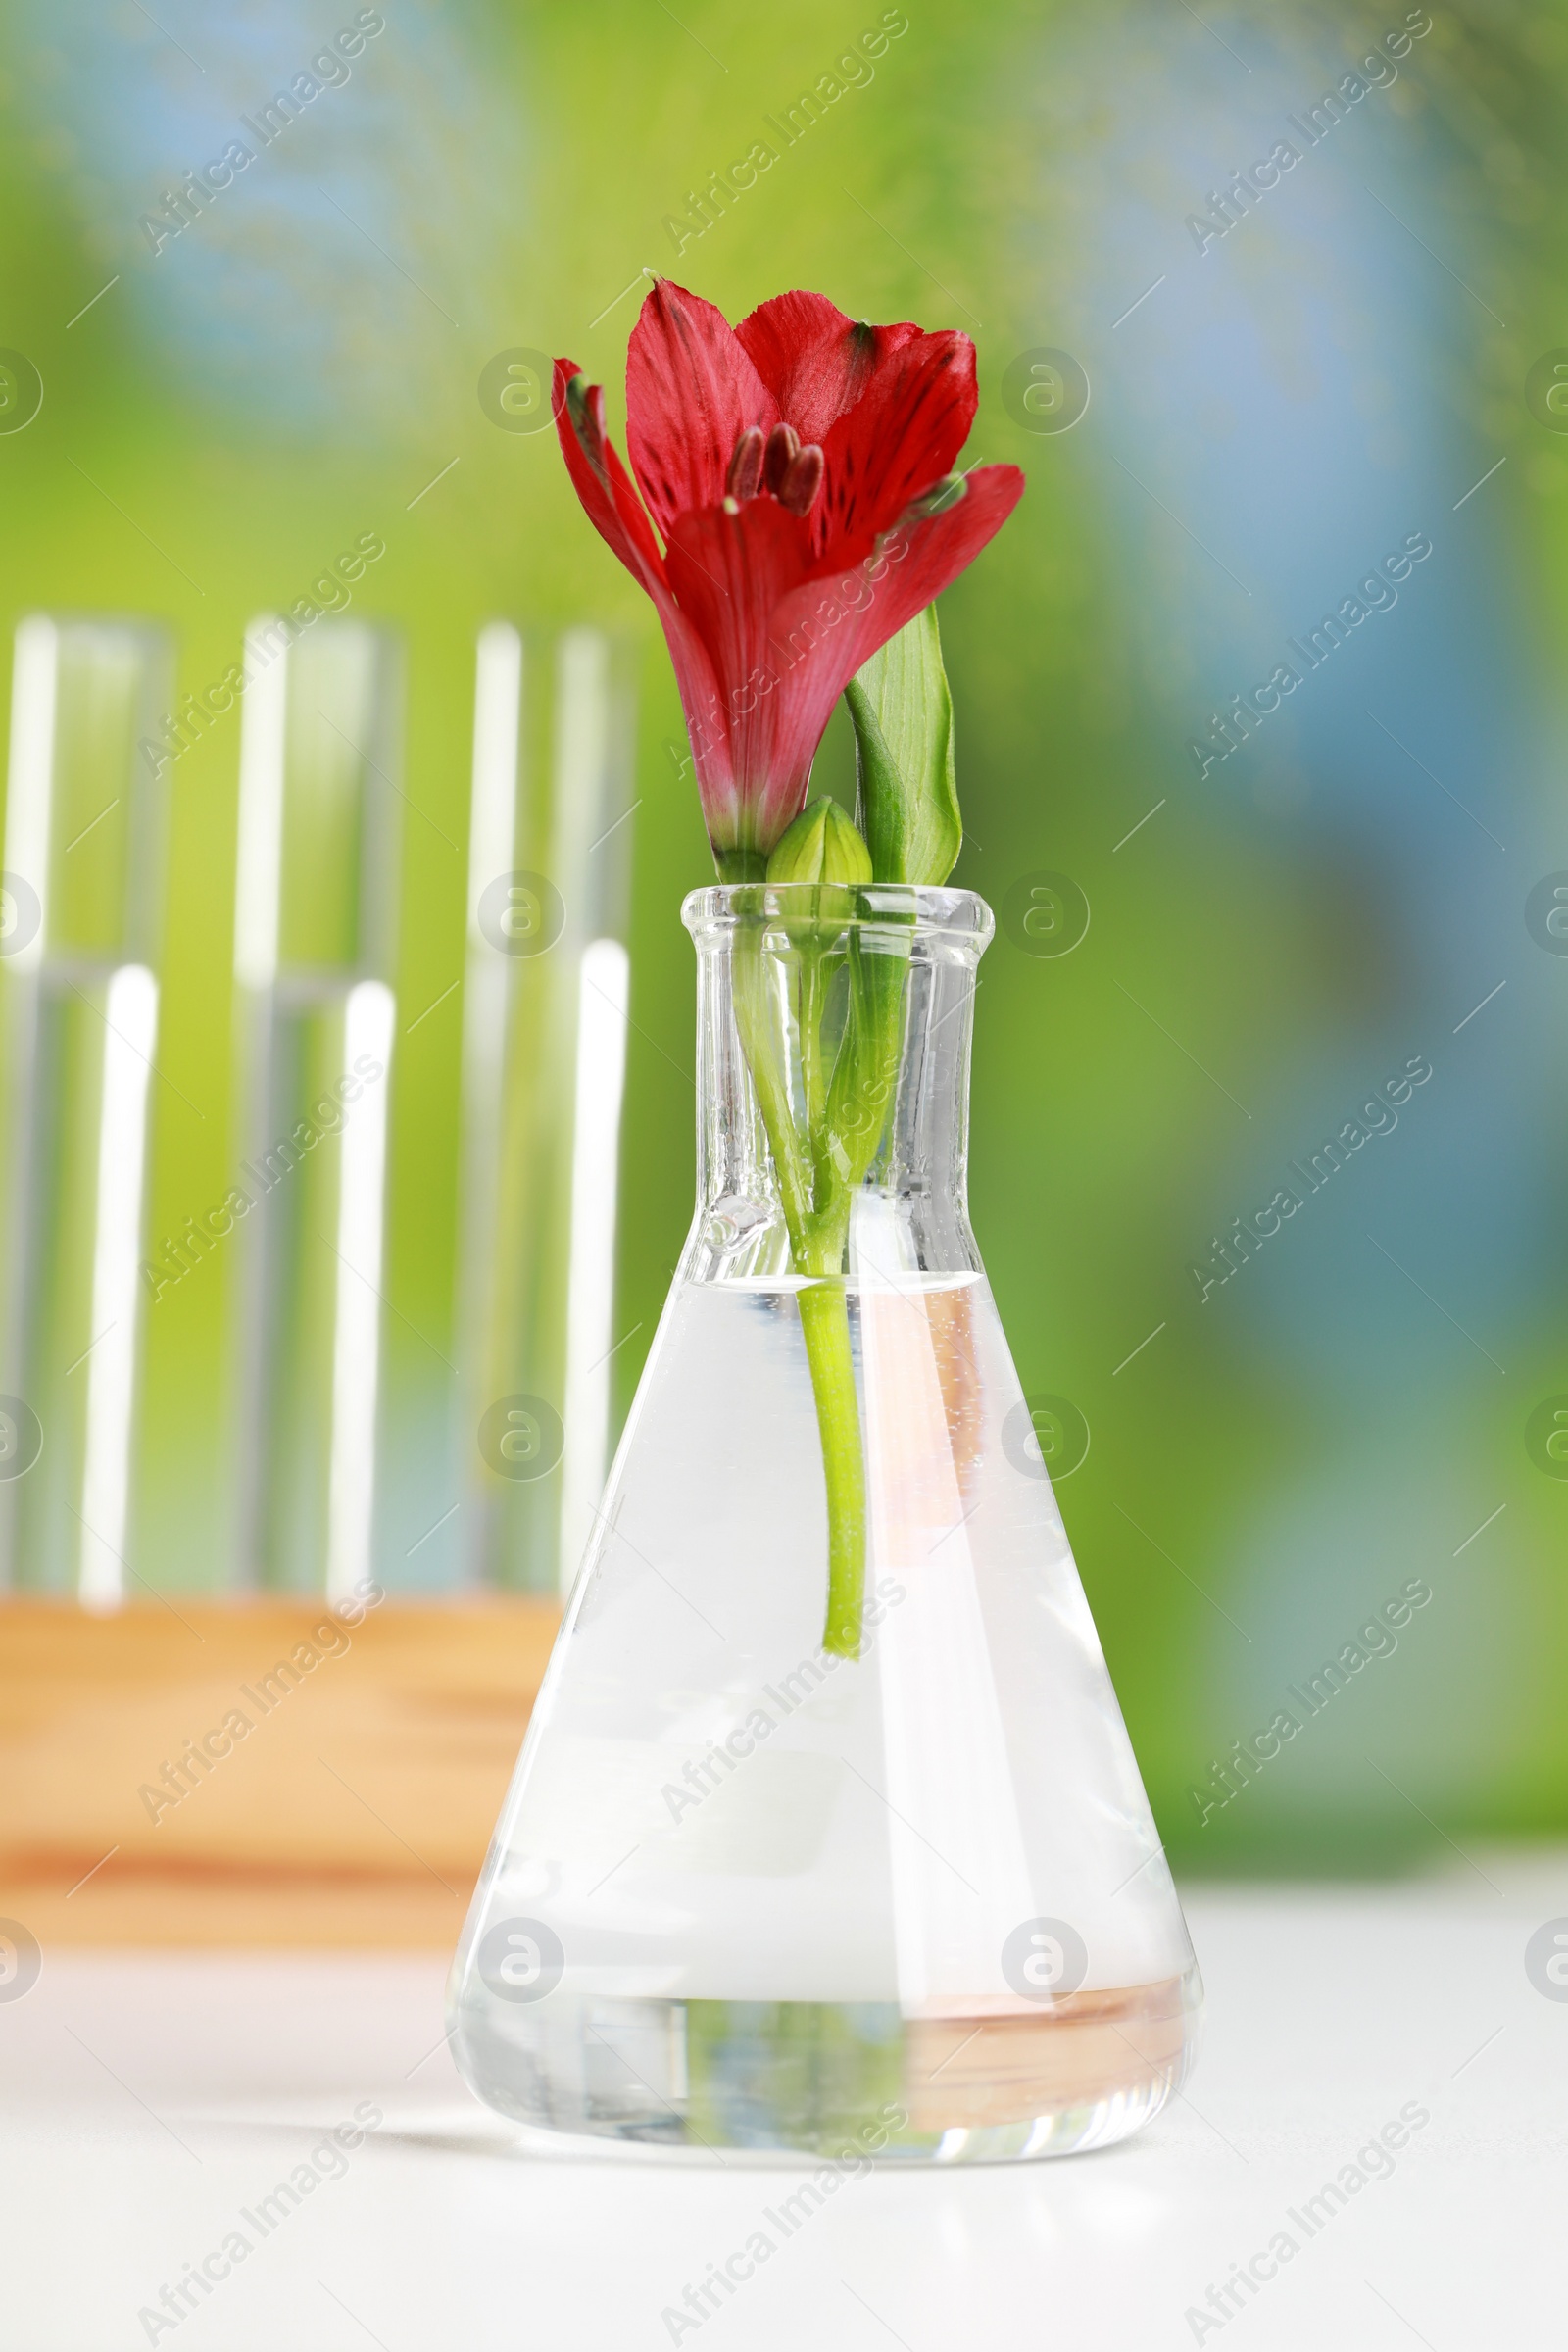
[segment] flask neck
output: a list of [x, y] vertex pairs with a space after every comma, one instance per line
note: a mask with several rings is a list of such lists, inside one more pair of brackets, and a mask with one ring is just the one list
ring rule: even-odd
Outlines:
[[697, 893], [684, 911], [698, 948], [698, 1203], [683, 1268], [686, 1279], [711, 1282], [846, 1275], [854, 1282], [979, 1271], [966, 1200], [969, 1061], [977, 963], [991, 933], [990, 913], [972, 894], [931, 890], [827, 889], [732, 887]]

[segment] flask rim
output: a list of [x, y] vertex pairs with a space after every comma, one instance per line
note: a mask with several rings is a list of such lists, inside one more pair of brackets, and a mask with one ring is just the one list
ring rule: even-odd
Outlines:
[[935, 944], [980, 956], [994, 935], [996, 919], [988, 904], [972, 891], [939, 886], [887, 883], [844, 884], [748, 882], [706, 886], [689, 894], [681, 905], [681, 920], [699, 947], [716, 944], [743, 929], [817, 926], [876, 933], [894, 926], [910, 943]]

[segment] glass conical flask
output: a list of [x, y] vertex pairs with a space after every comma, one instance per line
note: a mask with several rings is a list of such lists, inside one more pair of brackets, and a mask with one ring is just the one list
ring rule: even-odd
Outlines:
[[[816, 2151], [890, 2161], [1028, 2157], [1113, 2142], [1159, 2110], [1189, 2064], [1201, 1994], [1189, 1937], [966, 1214], [969, 1029], [977, 963], [994, 926], [982, 901], [951, 890], [744, 885], [697, 892], [683, 909], [700, 956], [698, 1208], [454, 1965], [451, 2045], [475, 2092], [526, 2128], [671, 2150]], [[797, 1272], [768, 1123], [837, 1089], [867, 1002], [891, 1007], [873, 1154], [853, 1189], [840, 1272]], [[865, 1500], [863, 1595], [853, 1640], [832, 1636], [826, 1458], [803, 1319], [826, 1303], [846, 1325]]]

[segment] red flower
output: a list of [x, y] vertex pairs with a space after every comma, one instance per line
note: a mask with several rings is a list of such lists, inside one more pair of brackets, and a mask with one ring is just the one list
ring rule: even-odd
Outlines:
[[803, 807], [811, 762], [838, 695], [863, 662], [942, 591], [991, 539], [1022, 494], [1023, 474], [1008, 465], [951, 474], [977, 409], [974, 344], [962, 333], [853, 322], [820, 295], [793, 291], [761, 305], [733, 331], [713, 306], [662, 279], [647, 297], [627, 353], [628, 440], [637, 488], [606, 437], [604, 396], [565, 358], [556, 361], [555, 407], [564, 455], [587, 515], [657, 605], [676, 670], [714, 858], [726, 880], [760, 877], [769, 850]]

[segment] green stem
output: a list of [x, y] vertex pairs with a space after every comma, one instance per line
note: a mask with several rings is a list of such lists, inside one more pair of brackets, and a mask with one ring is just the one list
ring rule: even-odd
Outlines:
[[713, 848], [715, 866], [720, 882], [724, 884], [759, 883], [765, 879], [767, 861], [765, 854], [753, 848], [738, 845], [721, 849]]
[[799, 1295], [799, 1306], [811, 1379], [823, 1457], [829, 1538], [828, 1589], [822, 1648], [851, 1659], [860, 1650], [865, 1558], [865, 1489], [863, 1457], [845, 1287], [841, 1279], [808, 1285]]
[[802, 1077], [808, 1130], [814, 1138], [819, 1132], [825, 1108], [825, 1075], [822, 1068], [821, 1026], [825, 995], [822, 952], [816, 944], [808, 941], [800, 948], [799, 1031]]
[[883, 955], [865, 957], [853, 934], [850, 945], [850, 1004], [845, 1033], [831, 1075], [823, 1081], [820, 1025], [828, 992], [822, 947], [808, 937], [801, 943], [796, 1016], [806, 1131], [802, 1134], [789, 1085], [790, 1042], [780, 1018], [781, 1003], [760, 927], [742, 926], [736, 941], [732, 982], [737, 1024], [775, 1166], [796, 1272], [817, 1278], [801, 1291], [798, 1300], [822, 1451], [828, 1521], [828, 1592], [822, 1647], [840, 1656], [858, 1657], [861, 1643], [866, 1536], [864, 1458], [843, 1269], [853, 1200], [879, 1147], [896, 1082], [901, 1037], [905, 960]]

